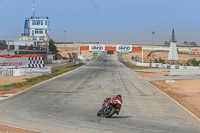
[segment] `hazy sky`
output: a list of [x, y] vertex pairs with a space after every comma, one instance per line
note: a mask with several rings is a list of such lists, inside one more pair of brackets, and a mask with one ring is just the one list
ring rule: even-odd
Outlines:
[[[176, 38], [179, 44], [186, 40], [189, 41], [195, 41], [200, 45], [200, 0], [36, 0], [36, 16], [48, 16], [50, 20], [50, 36], [57, 41], [64, 41], [65, 35], [64, 33], [65, 27], [67, 32], [67, 41], [74, 41], [78, 42], [83, 41], [97, 41], [109, 43], [146, 43], [151, 44], [152, 40], [152, 32], [155, 31], [155, 44], [163, 44], [165, 40], [169, 40], [173, 27], [175, 30]], [[23, 31], [24, 21], [26, 17], [32, 16], [32, 0], [0, 0], [0, 39], [17, 39]]]

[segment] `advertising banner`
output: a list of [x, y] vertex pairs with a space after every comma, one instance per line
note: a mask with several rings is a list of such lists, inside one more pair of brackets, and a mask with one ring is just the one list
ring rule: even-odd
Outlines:
[[0, 57], [0, 68], [17, 68], [28, 67], [29, 63], [29, 57], [19, 58], [4, 58]]
[[20, 55], [16, 55], [8, 56], [0, 55], [0, 68], [31, 68], [40, 67], [44, 67], [44, 62], [42, 57], [38, 55], [23, 55], [25, 56]]
[[132, 52], [132, 45], [117, 45], [116, 47], [116, 51], [119, 52]]
[[105, 45], [89, 45], [89, 51], [96, 52], [105, 51]]

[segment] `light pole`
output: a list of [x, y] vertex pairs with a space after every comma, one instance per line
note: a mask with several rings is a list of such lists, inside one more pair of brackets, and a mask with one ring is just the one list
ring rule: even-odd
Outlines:
[[153, 31], [152, 34], [152, 45], [154, 45], [154, 40], [155, 42], [154, 38], [155, 40], [154, 36], [155, 38], [155, 31]]
[[64, 34], [65, 32], [64, 37], [64, 44], [66, 44], [66, 29], [65, 27]]

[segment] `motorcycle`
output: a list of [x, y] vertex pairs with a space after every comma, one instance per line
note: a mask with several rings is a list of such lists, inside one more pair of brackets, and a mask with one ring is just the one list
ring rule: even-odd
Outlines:
[[102, 106], [102, 110], [101, 108], [97, 113], [97, 116], [101, 116], [102, 115], [106, 117], [107, 118], [109, 118], [113, 116], [114, 114], [119, 113], [122, 103], [118, 100], [110, 100], [110, 103], [109, 103], [105, 100]]

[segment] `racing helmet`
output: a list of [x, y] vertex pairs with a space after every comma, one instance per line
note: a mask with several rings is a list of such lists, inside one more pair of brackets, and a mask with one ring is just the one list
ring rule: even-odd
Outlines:
[[122, 98], [122, 96], [120, 94], [115, 97], [117, 98]]

